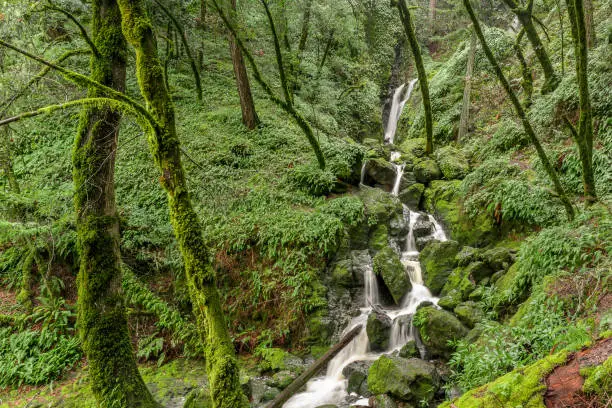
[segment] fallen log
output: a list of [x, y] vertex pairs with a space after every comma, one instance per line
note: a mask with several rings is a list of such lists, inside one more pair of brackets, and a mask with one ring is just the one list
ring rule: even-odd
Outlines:
[[300, 389], [300, 388], [335, 356], [354, 338], [362, 331], [362, 325], [358, 325], [350, 331], [335, 345], [322, 356], [318, 359], [303, 373], [299, 376], [272, 401], [266, 408], [281, 408], [284, 403]]

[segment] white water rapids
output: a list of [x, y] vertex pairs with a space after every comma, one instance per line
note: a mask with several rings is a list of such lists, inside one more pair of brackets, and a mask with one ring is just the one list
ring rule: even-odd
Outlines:
[[398, 122], [405, 104], [410, 98], [415, 85], [418, 79], [413, 79], [409, 84], [404, 97], [403, 92], [406, 84], [402, 84], [397, 88], [395, 89], [392, 101], [392, 105], [390, 110], [389, 115], [384, 131], [384, 142], [387, 144], [393, 144]]
[[[403, 296], [400, 306], [384, 308], [380, 304], [381, 295], [370, 257], [364, 268], [364, 302], [356, 306], [360, 313], [353, 318], [341, 335], [345, 334], [358, 325], [363, 327], [359, 334], [329, 362], [325, 376], [314, 378], [307, 383], [305, 391], [295, 395], [284, 404], [283, 408], [315, 408], [325, 404], [343, 404], [347, 397], [347, 381], [342, 374], [342, 369], [352, 362], [374, 360], [382, 355], [399, 349], [410, 340], [415, 339], [414, 328], [409, 320], [400, 318], [415, 313], [418, 305], [425, 301], [436, 303], [438, 299], [432, 296], [428, 288], [424, 286], [413, 229], [417, 219], [421, 214], [403, 205], [404, 220], [410, 225], [404, 245], [400, 242], [393, 243], [400, 253], [400, 257], [413, 288]], [[366, 323], [374, 305], [377, 310], [386, 314], [393, 322], [390, 335], [388, 348], [383, 354], [369, 351], [369, 342], [366, 330]], [[409, 97], [416, 80], [409, 83], [406, 99], [400, 99], [403, 84], [395, 91], [391, 113], [385, 134], [385, 143], [392, 143], [401, 110]], [[441, 225], [429, 214], [428, 219], [434, 224], [432, 238], [442, 241], [447, 239]], [[397, 196], [405, 165], [395, 163], [397, 174], [392, 193]], [[369, 406], [368, 399], [361, 396], [353, 396], [358, 400], [352, 404]], [[391, 152], [391, 162], [399, 161], [400, 152]], [[421, 355], [424, 351], [419, 344]]]

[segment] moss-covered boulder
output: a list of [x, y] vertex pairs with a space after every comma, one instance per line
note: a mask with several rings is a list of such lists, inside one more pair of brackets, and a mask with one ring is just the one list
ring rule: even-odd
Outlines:
[[427, 402], [432, 400], [439, 386], [439, 379], [434, 365], [424, 360], [415, 358], [407, 359], [399, 357], [383, 355], [373, 363], [368, 372], [368, 388], [374, 395], [387, 394], [400, 400], [412, 403], [420, 403], [422, 400]]
[[415, 178], [418, 182], [426, 184], [433, 180], [437, 180], [442, 177], [442, 173], [440, 169], [435, 161], [431, 159], [422, 159], [414, 165], [413, 170]]
[[420, 353], [417, 346], [416, 342], [414, 340], [410, 340], [400, 349], [399, 354], [399, 356], [403, 358], [418, 358], [420, 357]]
[[361, 186], [358, 195], [364, 204], [367, 221], [370, 226], [377, 225], [384, 223], [396, 215], [403, 213], [403, 208], [401, 203], [398, 198], [379, 189], [366, 186]]
[[477, 323], [485, 319], [485, 314], [479, 304], [473, 301], [467, 301], [462, 303], [461, 303], [454, 308], [454, 312], [457, 317], [464, 325], [470, 329], [474, 328]]
[[380, 224], [373, 228], [369, 238], [368, 247], [373, 253], [375, 253], [389, 246], [389, 236], [388, 229], [386, 224]]
[[421, 339], [429, 355], [434, 358], [443, 358], [448, 359], [454, 350], [449, 341], [459, 340], [467, 335], [468, 329], [451, 313], [447, 311], [439, 309], [433, 306], [430, 306], [418, 309], [413, 319], [414, 325], [418, 328]]
[[452, 146], [446, 146], [436, 150], [435, 153], [436, 161], [444, 177], [449, 180], [456, 179], [462, 179], [469, 173], [469, 163], [462, 151]]
[[399, 147], [402, 152], [409, 154], [414, 157], [419, 158], [423, 157], [425, 155], [425, 151], [426, 139], [424, 138], [413, 138], [411, 139], [407, 139], [402, 142]]
[[369, 369], [373, 363], [373, 361], [357, 361], [349, 364], [343, 368], [342, 373], [348, 382], [347, 386], [347, 390], [349, 394], [354, 392], [364, 397], [367, 397], [371, 395], [368, 389], [368, 385], [367, 378]]
[[371, 351], [383, 351], [387, 349], [389, 344], [389, 339], [392, 326], [392, 321], [388, 316], [382, 313], [373, 312], [368, 317], [366, 327], [366, 331], [368, 338]]
[[484, 213], [472, 219], [461, 211], [462, 206], [460, 202], [461, 194], [459, 194], [461, 184], [461, 180], [434, 180], [429, 185], [424, 192], [422, 203], [425, 210], [435, 215], [450, 232], [452, 237], [463, 245], [468, 245], [480, 247], [488, 245], [496, 239], [498, 235], [498, 230], [494, 223], [493, 218]]
[[345, 287], [350, 287], [354, 286], [355, 282], [352, 272], [352, 263], [350, 259], [345, 259], [334, 262], [331, 266], [331, 276], [333, 284], [338, 285]]
[[460, 304], [463, 300], [461, 294], [458, 290], [452, 290], [444, 296], [440, 298], [438, 302], [437, 301], [438, 306], [446, 310], [453, 311], [456, 306]]
[[384, 283], [391, 294], [396, 304], [399, 304], [401, 299], [412, 287], [411, 283], [403, 265], [398, 255], [391, 247], [387, 246], [378, 252], [373, 259], [373, 267], [375, 274], [381, 276]]
[[470, 276], [469, 272], [466, 267], [459, 267], [454, 269], [448, 277], [441, 291], [441, 296], [451, 296], [456, 297], [461, 300], [467, 300], [469, 296], [476, 287], [475, 283]]
[[270, 371], [277, 372], [283, 370], [288, 370], [295, 373], [300, 373], [304, 370], [305, 366], [304, 362], [301, 358], [291, 354], [279, 348], [268, 348], [266, 349], [261, 349], [259, 352], [261, 359], [259, 363], [259, 366], [262, 371]]
[[203, 388], [197, 388], [188, 393], [185, 398], [185, 402], [183, 404], [183, 408], [213, 408], [213, 403], [210, 394], [208, 390]]
[[435, 228], [434, 224], [430, 221], [429, 221], [428, 217], [424, 215], [420, 215], [415, 223], [413, 227], [413, 237], [418, 238], [430, 235], [434, 232]]
[[376, 158], [367, 160], [365, 167], [365, 172], [364, 183], [368, 185], [378, 185], [390, 191], [394, 184], [397, 174], [395, 166], [391, 163], [381, 158]]
[[425, 189], [424, 185], [420, 183], [415, 183], [404, 189], [400, 191], [398, 196], [401, 202], [407, 206], [412, 209], [418, 209], [421, 198]]
[[471, 390], [456, 399], [444, 403], [437, 408], [455, 408], [506, 407], [521, 407], [544, 408], [543, 395], [546, 389], [545, 378], [554, 368], [564, 363], [567, 359], [567, 352], [560, 352], [538, 361], [526, 367], [519, 368], [483, 386]]
[[424, 283], [434, 295], [439, 295], [446, 282], [448, 277], [452, 272], [456, 263], [455, 259], [460, 247], [457, 241], [450, 240], [445, 242], [435, 241], [431, 241], [424, 247], [419, 256], [422, 268]]
[[476, 283], [480, 282], [484, 279], [490, 277], [495, 271], [488, 266], [485, 262], [480, 261], [476, 261], [469, 264], [466, 268], [466, 272]]
[[373, 403], [375, 408], [398, 408], [398, 406], [396, 402], [389, 396], [385, 394], [381, 394], [383, 395], [378, 395], [372, 398]]
[[503, 247], [497, 247], [486, 250], [482, 253], [481, 258], [492, 270], [496, 271], [503, 270], [507, 270], [514, 262], [514, 252], [512, 249]]

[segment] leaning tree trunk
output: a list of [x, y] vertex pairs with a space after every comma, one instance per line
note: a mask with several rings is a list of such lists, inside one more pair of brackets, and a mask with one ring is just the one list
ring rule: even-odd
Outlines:
[[429, 7], [428, 11], [429, 17], [430, 31], [432, 35], [435, 35], [436, 23], [435, 25], [436, 16], [436, 12], [437, 0], [429, 0]]
[[[89, 375], [93, 393], [101, 407], [158, 407], [145, 385], [138, 371], [128, 329], [121, 279], [119, 244], [119, 218], [115, 207], [114, 170], [120, 114], [106, 107], [93, 107], [84, 108], [81, 116], [73, 154], [74, 198], [77, 221], [78, 250], [80, 257], [80, 267], [78, 277], [78, 323], [82, 346], [88, 361]], [[94, 0], [93, 5], [93, 40], [98, 52], [91, 57], [91, 79], [120, 91], [125, 89], [127, 51], [126, 43], [121, 31], [121, 16], [115, 0]], [[103, 96], [98, 89], [90, 88], [89, 97]]]
[[592, 155], [593, 135], [592, 114], [588, 83], [588, 42], [585, 18], [585, 12], [582, 0], [566, 0], [571, 25], [571, 29], [574, 45], [574, 51], [576, 63], [576, 73], [579, 89], [579, 96], [580, 114], [577, 134], [574, 130], [573, 134], [579, 151], [583, 174], [583, 186], [586, 205], [590, 205], [597, 200], [595, 181], [593, 170]]
[[559, 179], [534, 131], [520, 102], [510, 85], [487, 43], [477, 18], [471, 6], [470, 0], [463, 0], [463, 3], [473, 24], [477, 36], [490, 64], [503, 87], [510, 99], [516, 111], [522, 122], [525, 131], [535, 148], [542, 164], [554, 187], [556, 192], [565, 208], [568, 219], [572, 220], [574, 217], [574, 210], [563, 188]]
[[472, 32], [470, 43], [470, 47], [467, 62], [465, 81], [460, 122], [458, 131], [457, 140], [462, 140], [468, 132], [469, 122], [470, 100], [471, 94], [472, 80], [475, 56], [477, 44], [477, 36]]
[[306, 47], [306, 43], [308, 38], [310, 25], [310, 20], [313, 0], [308, 0], [304, 10], [302, 22], [300, 38], [298, 47], [298, 51], [300, 54], [304, 51]]
[[186, 176], [181, 162], [180, 145], [176, 129], [174, 107], [169, 94], [163, 84], [163, 76], [157, 52], [156, 40], [144, 0], [118, 0], [123, 18], [123, 31], [126, 38], [135, 49], [137, 74], [140, 89], [150, 111], [158, 123], [158, 128], [149, 134], [148, 140], [153, 157], [160, 172], [160, 182], [167, 193], [170, 217], [183, 261], [198, 331], [205, 349], [206, 365], [212, 400], [216, 408], [248, 408], [248, 402], [242, 391], [239, 380], [239, 370], [233, 345], [230, 339], [216, 284], [215, 272], [209, 261], [207, 248], [202, 235], [202, 227], [198, 216], [193, 207], [186, 181]]
[[[259, 119], [255, 109], [254, 101], [252, 95], [248, 76], [244, 60], [240, 49], [236, 43], [234, 36], [229, 32], [229, 42], [230, 50], [236, 82], [238, 92], [239, 96], [242, 114], [242, 120], [244, 125], [251, 130], [255, 129], [259, 124]], [[236, 12], [236, 0], [231, 0], [231, 5], [234, 12]]]
[[524, 34], [524, 30], [521, 30], [517, 36], [514, 45], [516, 55], [521, 67], [522, 79], [521, 83], [524, 93], [523, 104], [525, 109], [529, 109], [532, 103], [533, 87], [533, 82], [532, 71], [527, 62], [522, 51], [521, 46], [521, 41]]
[[402, 22], [413, 54], [417, 71], [419, 85], [421, 92], [425, 117], [426, 133], [426, 143], [425, 154], [430, 155], [433, 151], [433, 126], [432, 111], [429, 93], [427, 75], [425, 70], [419, 45], [416, 36], [410, 13], [404, 0], [399, 0], [397, 4]]

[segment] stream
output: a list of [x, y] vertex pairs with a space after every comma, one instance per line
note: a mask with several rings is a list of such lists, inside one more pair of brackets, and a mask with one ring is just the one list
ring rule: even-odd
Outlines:
[[[404, 295], [399, 307], [381, 307], [381, 295], [370, 256], [366, 265], [363, 265], [364, 275], [364, 296], [361, 304], [354, 304], [356, 315], [344, 330], [342, 336], [358, 325], [362, 325], [362, 330], [354, 339], [329, 362], [325, 376], [315, 377], [307, 383], [305, 391], [295, 395], [284, 404], [283, 408], [315, 408], [327, 404], [335, 404], [341, 407], [350, 405], [369, 406], [368, 398], [354, 394], [349, 396], [347, 390], [347, 382], [342, 373], [343, 368], [353, 362], [377, 360], [381, 355], [391, 353], [398, 350], [410, 340], [416, 340], [422, 358], [425, 351], [415, 335], [411, 320], [403, 317], [415, 314], [418, 304], [426, 301], [437, 303], [438, 299], [432, 296], [428, 288], [424, 286], [422, 277], [418, 251], [413, 232], [414, 227], [419, 217], [424, 217], [433, 224], [433, 229], [429, 237], [441, 241], [448, 240], [441, 226], [432, 215], [420, 213], [403, 205], [403, 217], [409, 228], [406, 238], [389, 242], [399, 255], [412, 285], [411, 290]], [[366, 327], [368, 316], [375, 310], [386, 315], [393, 321], [390, 334], [388, 350], [379, 353], [370, 351]], [[392, 144], [403, 107], [408, 100], [416, 82], [414, 79], [409, 84], [404, 95], [405, 84], [400, 85], [394, 92], [389, 120], [385, 129], [385, 143]], [[396, 162], [400, 159], [400, 153], [395, 151], [390, 155], [397, 174], [391, 193], [397, 197], [405, 164]], [[362, 170], [362, 183], [365, 169], [365, 164]]]

